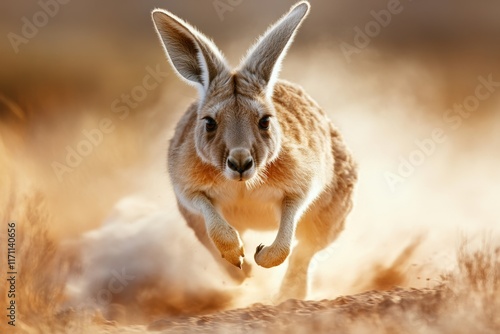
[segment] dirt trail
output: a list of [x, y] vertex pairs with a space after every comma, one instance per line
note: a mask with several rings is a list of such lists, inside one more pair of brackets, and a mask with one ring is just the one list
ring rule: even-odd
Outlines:
[[[148, 326], [148, 330], [166, 333], [183, 333], [187, 332], [212, 333], [246, 333], [250, 332], [265, 333], [305, 333], [314, 330], [325, 332], [343, 332], [357, 328], [361, 330], [362, 326], [376, 325], [380, 331], [384, 329], [397, 328], [403, 329], [409, 325], [422, 326], [435, 322], [435, 313], [447, 295], [447, 291], [442, 287], [432, 289], [409, 289], [397, 288], [387, 291], [371, 291], [356, 295], [348, 296], [343, 296], [333, 300], [310, 301], [290, 300], [275, 306], [255, 304], [247, 308], [231, 310], [210, 315], [193, 317], [164, 319], [154, 322]], [[414, 315], [418, 313], [418, 319], [411, 319]]]

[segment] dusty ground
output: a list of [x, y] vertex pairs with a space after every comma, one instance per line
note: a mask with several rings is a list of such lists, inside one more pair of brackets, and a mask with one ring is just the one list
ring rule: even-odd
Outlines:
[[147, 332], [170, 333], [307, 333], [311, 332], [390, 333], [499, 333], [500, 324], [500, 247], [495, 249], [487, 244], [483, 244], [481, 249], [471, 250], [465, 240], [458, 250], [456, 267], [454, 271], [441, 276], [442, 282], [431, 288], [422, 289], [397, 287], [387, 290], [374, 290], [348, 296], [342, 296], [332, 300], [304, 301], [290, 299], [276, 306], [257, 303], [245, 308], [241, 308], [195, 316], [172, 316], [154, 321], [146, 326], [123, 326], [113, 321], [107, 321], [100, 315], [94, 315], [91, 327], [103, 333], [130, 333]]
[[[494, 249], [483, 245], [483, 249], [471, 252], [464, 243], [459, 251], [457, 271], [442, 277], [443, 283], [431, 288], [420, 289], [395, 287], [384, 291], [370, 291], [348, 296], [342, 296], [332, 300], [304, 301], [292, 299], [275, 306], [258, 303], [247, 307], [194, 316], [172, 316], [154, 321], [147, 325], [135, 325], [125, 326], [115, 321], [106, 320], [100, 313], [94, 313], [88, 317], [83, 329], [80, 313], [74, 311], [61, 314], [47, 327], [43, 326], [42, 331], [77, 333], [275, 333], [307, 333], [313, 332], [370, 333], [497, 333], [500, 329], [500, 263], [499, 259], [500, 248]], [[33, 329], [27, 329], [25, 333], [38, 332]]]
[[[308, 301], [290, 300], [277, 306], [270, 306], [259, 304], [254, 305], [248, 308], [228, 311], [212, 315], [182, 319], [168, 319], [156, 321], [147, 327], [150, 331], [173, 332], [191, 331], [196, 332], [226, 332], [245, 333], [254, 331], [264, 333], [286, 332], [305, 333], [314, 330], [325, 332], [355, 330], [366, 325], [378, 325], [379, 332], [384, 332], [393, 328], [403, 329], [411, 323], [410, 329], [417, 329], [422, 326], [435, 323], [435, 316], [431, 310], [436, 310], [436, 304], [442, 303], [445, 293], [442, 288], [421, 290], [397, 288], [389, 291], [372, 291], [357, 295], [339, 297], [334, 300]], [[419, 319], [408, 319], [416, 316], [409, 313], [413, 311], [419, 312]]]

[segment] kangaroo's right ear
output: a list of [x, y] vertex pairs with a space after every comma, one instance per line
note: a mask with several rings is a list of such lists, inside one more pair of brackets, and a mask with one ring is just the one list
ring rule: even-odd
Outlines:
[[166, 52], [167, 56], [175, 70], [182, 79], [198, 88], [201, 96], [203, 98], [215, 77], [222, 73], [228, 73], [229, 71], [227, 64], [221, 53], [211, 41], [193, 27], [168, 11], [158, 9], [154, 9], [152, 15], [154, 25]]
[[253, 76], [261, 87], [260, 88], [265, 91], [268, 96], [272, 96], [274, 83], [276, 82], [282, 61], [301, 23], [308, 14], [310, 6], [307, 1], [302, 1], [297, 4], [283, 17], [278, 22], [271, 26], [268, 30], [254, 45], [248, 52], [240, 66], [240, 71], [248, 76]]

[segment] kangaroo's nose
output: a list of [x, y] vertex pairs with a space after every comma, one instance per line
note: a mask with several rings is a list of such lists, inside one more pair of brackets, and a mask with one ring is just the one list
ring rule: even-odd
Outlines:
[[230, 169], [241, 174], [253, 167], [253, 160], [248, 150], [237, 149], [232, 151], [231, 151], [230, 155], [227, 160], [227, 164]]

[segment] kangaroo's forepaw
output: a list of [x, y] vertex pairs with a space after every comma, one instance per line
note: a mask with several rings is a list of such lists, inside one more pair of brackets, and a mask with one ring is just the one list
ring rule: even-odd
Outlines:
[[244, 261], [244, 252], [243, 245], [239, 247], [225, 252], [221, 252], [221, 256], [230, 263], [241, 269]]
[[243, 264], [244, 256], [244, 251], [243, 244], [237, 231], [233, 227], [226, 225], [227, 226], [220, 227], [211, 231], [210, 236], [217, 248], [220, 252], [222, 257], [230, 263], [241, 269]]
[[282, 264], [290, 253], [290, 248], [277, 247], [273, 245], [269, 246], [265, 246], [262, 244], [256, 248], [256, 252], [254, 258], [257, 264], [261, 266], [266, 268], [270, 268]]

